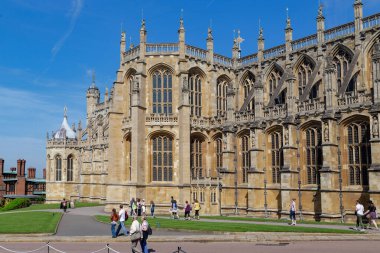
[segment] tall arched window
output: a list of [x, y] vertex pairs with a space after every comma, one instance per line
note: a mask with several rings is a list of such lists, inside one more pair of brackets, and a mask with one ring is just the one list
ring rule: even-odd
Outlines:
[[216, 144], [216, 168], [219, 169], [223, 167], [223, 145], [222, 140], [221, 138], [217, 138], [215, 142]]
[[73, 172], [74, 160], [73, 155], [69, 155], [67, 158], [67, 181], [73, 181]]
[[153, 153], [152, 164], [152, 177], [153, 181], [173, 181], [173, 141], [170, 137], [164, 136], [157, 136], [152, 139], [152, 149]]
[[62, 159], [60, 155], [57, 155], [55, 158], [55, 166], [56, 176], [55, 180], [57, 181], [61, 181], [62, 179]]
[[272, 183], [277, 184], [281, 183], [281, 177], [280, 172], [281, 168], [283, 165], [283, 161], [282, 140], [282, 134], [279, 132], [274, 132], [270, 134], [271, 144], [271, 159], [272, 179]]
[[153, 81], [153, 113], [164, 114], [172, 114], [172, 75], [169, 71], [165, 70], [158, 70], [154, 72], [152, 77]]
[[244, 135], [241, 139], [241, 144], [242, 168], [242, 181], [243, 183], [247, 183], [248, 181], [248, 171], [251, 166], [250, 152], [249, 149], [249, 137], [248, 135]]
[[[244, 101], [246, 100], [250, 92], [253, 88], [254, 83], [255, 81], [254, 77], [250, 72], [247, 77], [244, 81], [243, 83]], [[252, 99], [246, 108], [247, 111], [254, 111], [254, 99]]]
[[311, 77], [312, 71], [314, 67], [313, 63], [307, 58], [305, 58], [303, 62], [299, 67], [297, 73], [297, 78], [299, 94], [300, 97], [303, 93], [304, 89], [305, 89], [310, 77]]
[[129, 103], [128, 107], [129, 105], [129, 111], [128, 111], [130, 118], [132, 115], [132, 95], [133, 85], [134, 77], [132, 74], [128, 79], [128, 95]]
[[356, 123], [352, 123], [347, 126], [348, 150], [348, 158], [349, 180], [349, 185], [368, 185], [368, 169], [371, 163], [371, 153], [369, 139], [370, 141], [370, 133], [369, 124], [366, 122]]
[[276, 88], [279, 84], [281, 77], [282, 74], [281, 71], [275, 68], [268, 77], [269, 95], [270, 98], [273, 94]]
[[227, 108], [227, 92], [228, 84], [227, 80], [223, 79], [218, 79], [217, 84], [217, 114], [218, 116], [225, 115]]
[[307, 183], [310, 184], [319, 184], [319, 171], [322, 165], [322, 150], [321, 143], [322, 139], [321, 134], [321, 128], [308, 128], [306, 131], [306, 157]]
[[189, 79], [190, 93], [190, 99], [191, 115], [200, 116], [201, 116], [202, 106], [202, 81], [201, 77], [197, 74], [192, 74]]
[[334, 58], [334, 63], [336, 70], [336, 75], [338, 87], [339, 90], [343, 84], [344, 79], [347, 73], [348, 67], [351, 62], [352, 58], [350, 54], [344, 50], [342, 49], [340, 49]]
[[196, 138], [193, 138], [191, 142], [191, 157], [190, 161], [191, 173], [192, 179], [203, 178], [203, 174], [202, 161], [203, 163], [202, 154], [202, 142], [200, 139]]

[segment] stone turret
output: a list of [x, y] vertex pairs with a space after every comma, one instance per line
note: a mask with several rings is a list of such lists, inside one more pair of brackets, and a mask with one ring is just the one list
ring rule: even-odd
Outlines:
[[258, 62], [260, 63], [264, 60], [263, 57], [263, 53], [265, 45], [265, 40], [263, 34], [263, 29], [261, 26], [259, 30], [258, 45], [258, 55], [257, 53], [258, 58]]
[[95, 110], [96, 106], [99, 102], [100, 98], [100, 92], [95, 83], [95, 74], [93, 74], [92, 83], [90, 87], [88, 88], [86, 96], [87, 106], [87, 123], [88, 125], [88, 120], [91, 118], [92, 114]]
[[317, 19], [317, 35], [318, 45], [324, 43], [324, 39], [325, 23], [325, 18], [323, 14], [323, 7], [324, 6], [320, 5], [318, 11], [318, 15], [316, 21]]
[[360, 40], [360, 34], [363, 29], [363, 20], [362, 22], [363, 16], [363, 4], [361, 0], [355, 0], [354, 5], [353, 4], [354, 8], [355, 26], [355, 45], [359, 45], [361, 43]]
[[178, 30], [179, 42], [179, 48], [180, 58], [185, 58], [185, 30], [182, 16], [180, 19], [180, 26]]
[[140, 59], [143, 59], [145, 56], [146, 47], [147, 33], [146, 29], [145, 20], [143, 19], [141, 24], [140, 33]]
[[291, 26], [291, 21], [288, 15], [286, 22], [285, 34], [286, 48], [286, 63], [287, 65], [290, 64], [289, 56], [292, 50], [292, 46], [291, 43], [293, 39], [293, 28]]
[[208, 29], [207, 40], [206, 38], [207, 44], [207, 59], [210, 64], [213, 64], [214, 45], [213, 40], [212, 30], [210, 26]]
[[126, 34], [123, 30], [121, 34], [120, 47], [120, 65], [122, 65], [124, 60], [124, 54], [126, 51]]

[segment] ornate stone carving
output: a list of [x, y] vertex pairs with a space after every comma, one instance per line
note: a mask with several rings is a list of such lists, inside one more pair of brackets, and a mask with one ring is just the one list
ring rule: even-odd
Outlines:
[[285, 127], [284, 130], [284, 138], [285, 146], [289, 145], [289, 132], [288, 127]]
[[135, 76], [133, 79], [133, 92], [139, 92], [139, 82], [140, 84], [139, 80], [140, 81], [138, 76]]
[[254, 148], [255, 146], [255, 142], [256, 142], [255, 138], [256, 138], [255, 134], [255, 130], [251, 130], [251, 137], [250, 135], [251, 139], [251, 147]]
[[378, 138], [379, 136], [379, 127], [378, 118], [376, 116], [374, 117], [373, 118], [372, 131], [372, 135], [374, 138]]
[[323, 135], [324, 137], [324, 141], [327, 142], [329, 141], [329, 127], [327, 122], [325, 122], [324, 125]]
[[186, 76], [184, 78], [183, 76], [182, 83], [182, 91], [185, 92], [189, 91], [189, 89], [188, 80]]

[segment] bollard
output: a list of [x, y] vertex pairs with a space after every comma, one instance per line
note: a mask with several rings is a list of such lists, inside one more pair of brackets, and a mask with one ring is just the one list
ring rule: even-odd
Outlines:
[[47, 245], [48, 253], [50, 252], [50, 248], [49, 243], [51, 242], [48, 242]]
[[107, 248], [107, 253], [110, 253], [109, 244], [108, 243], [106, 244]]

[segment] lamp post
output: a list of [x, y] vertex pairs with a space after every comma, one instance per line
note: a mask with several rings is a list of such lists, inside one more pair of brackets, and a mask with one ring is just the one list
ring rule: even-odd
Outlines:
[[340, 136], [337, 136], [337, 140], [338, 146], [337, 144], [338, 160], [338, 161], [339, 181], [339, 195], [340, 207], [341, 223], [344, 223], [344, 210], [343, 201], [342, 184], [342, 172], [341, 157], [340, 144], [339, 146], [340, 140]]
[[264, 204], [265, 218], [268, 218], [268, 213], [267, 198], [267, 183], [266, 172], [266, 168], [263, 169], [264, 173]]

